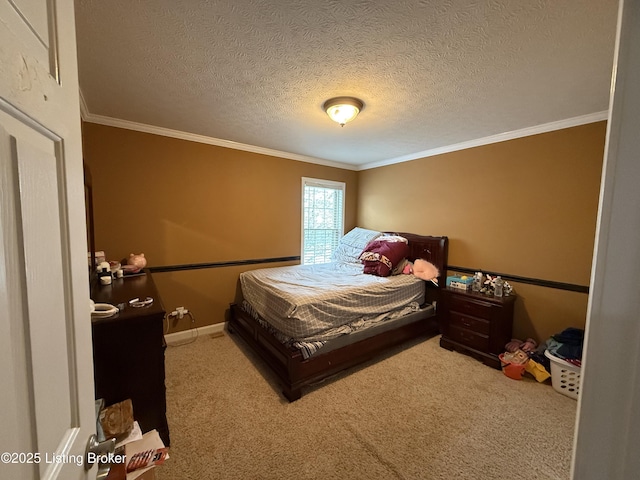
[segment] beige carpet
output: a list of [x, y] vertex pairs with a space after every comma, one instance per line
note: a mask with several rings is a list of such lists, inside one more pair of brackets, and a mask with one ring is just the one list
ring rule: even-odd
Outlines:
[[168, 348], [166, 354], [168, 417], [172, 440], [171, 459], [157, 471], [159, 479], [341, 479], [561, 479], [569, 479], [576, 401], [554, 391], [550, 385], [539, 384], [532, 379], [515, 381], [469, 357], [439, 348], [438, 338], [412, 343], [379, 360], [305, 390], [301, 399], [291, 404], [285, 401], [271, 375], [238, 338], [226, 334], [218, 338], [204, 337], [186, 346]]

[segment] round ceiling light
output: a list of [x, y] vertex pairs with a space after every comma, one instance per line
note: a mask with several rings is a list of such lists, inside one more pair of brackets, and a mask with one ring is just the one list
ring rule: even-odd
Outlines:
[[323, 108], [329, 117], [334, 121], [342, 126], [356, 118], [356, 117], [363, 108], [365, 104], [360, 100], [353, 97], [337, 97], [328, 100], [324, 103]]

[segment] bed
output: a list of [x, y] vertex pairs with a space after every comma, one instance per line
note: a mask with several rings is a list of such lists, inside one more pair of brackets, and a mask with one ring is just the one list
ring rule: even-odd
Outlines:
[[[341, 371], [368, 361], [394, 346], [420, 336], [428, 337], [440, 333], [436, 308], [440, 287], [411, 275], [391, 275], [383, 277], [363, 273], [362, 263], [354, 264], [354, 255], [357, 259], [364, 248], [356, 242], [348, 243], [347, 238], [355, 232], [371, 232], [361, 229], [354, 229], [341, 240], [332, 263], [323, 265], [301, 265], [260, 269], [245, 272], [240, 275], [243, 303], [231, 305], [228, 330], [242, 338], [273, 372], [282, 386], [284, 397], [291, 402], [301, 398], [303, 388], [327, 378]], [[439, 269], [438, 285], [443, 285], [446, 274], [448, 243], [447, 237], [425, 236], [407, 233], [394, 233], [408, 240], [407, 260], [425, 259]]]

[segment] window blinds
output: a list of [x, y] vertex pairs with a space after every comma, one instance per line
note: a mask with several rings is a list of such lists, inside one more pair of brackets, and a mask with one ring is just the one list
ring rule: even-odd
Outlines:
[[344, 231], [344, 204], [345, 184], [341, 182], [336, 182], [307, 178], [303, 178], [302, 256], [301, 254], [302, 264], [314, 264], [330, 262], [333, 253]]

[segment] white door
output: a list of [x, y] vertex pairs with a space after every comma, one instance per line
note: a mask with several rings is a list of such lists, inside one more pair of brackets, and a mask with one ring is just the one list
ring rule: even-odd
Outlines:
[[572, 467], [572, 479], [579, 480], [622, 479], [640, 479], [640, 283], [638, 279], [640, 262], [640, 0], [622, 0], [620, 7], [604, 166], [601, 187], [595, 254], [592, 269], [587, 324], [587, 335], [584, 350], [574, 457]]
[[73, 0], [0, 0], [0, 241], [0, 420], [0, 478], [23, 479], [38, 478], [83, 479], [96, 476], [96, 469], [86, 473], [83, 459], [88, 438], [95, 430], [92, 357], [82, 159]]

